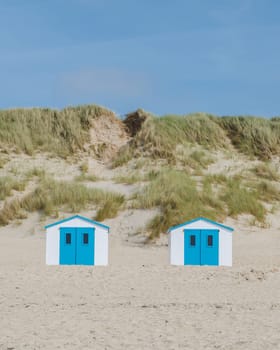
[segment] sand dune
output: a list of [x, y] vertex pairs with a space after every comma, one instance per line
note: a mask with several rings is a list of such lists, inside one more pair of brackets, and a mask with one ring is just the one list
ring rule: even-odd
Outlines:
[[[56, 219], [48, 218], [44, 219], [37, 213], [30, 214], [27, 218], [0, 228], [0, 350], [25, 349], [63, 349], [67, 350], [82, 349], [222, 349], [230, 350], [248, 349], [280, 349], [280, 233], [279, 210], [268, 216], [269, 228], [260, 228], [248, 225], [250, 218], [244, 216], [227, 220], [226, 224], [235, 228], [233, 239], [233, 267], [175, 267], [168, 264], [167, 235], [162, 235], [154, 244], [145, 244], [146, 237], [145, 224], [154, 217], [158, 210], [139, 210], [129, 209], [129, 205], [114, 218], [104, 221], [111, 227], [109, 259], [110, 265], [106, 267], [60, 266], [45, 266], [45, 238], [44, 225]], [[45, 157], [41, 155], [30, 157], [21, 155], [13, 157], [0, 171], [0, 175], [6, 175], [14, 169], [23, 173], [34, 167], [45, 169], [58, 180], [70, 180], [80, 174], [79, 164]], [[88, 186], [119, 192], [129, 199], [141, 184], [126, 185], [113, 183], [114, 176], [125, 173], [125, 169], [112, 170], [95, 160], [87, 158], [90, 172], [102, 177], [101, 181], [84, 183]], [[233, 162], [219, 162], [221, 172], [239, 165]], [[93, 208], [79, 214], [91, 217], [96, 213]], [[12, 198], [22, 194], [12, 192]]]

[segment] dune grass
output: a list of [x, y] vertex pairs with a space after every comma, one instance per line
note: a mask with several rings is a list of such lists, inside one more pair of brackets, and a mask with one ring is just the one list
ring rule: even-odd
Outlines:
[[16, 148], [15, 150], [24, 152], [30, 155], [36, 150], [43, 150], [63, 157], [73, 153], [76, 149], [81, 149], [84, 144], [89, 138], [89, 133], [90, 119], [106, 114], [111, 114], [113, 113], [101, 107], [93, 105], [88, 105], [84, 106], [71, 107], [61, 110], [53, 110], [45, 108], [2, 110], [0, 112], [0, 143], [9, 145]]
[[8, 161], [8, 159], [0, 157], [0, 168], [4, 168], [5, 165]]
[[214, 175], [206, 175], [203, 180], [206, 183], [211, 183], [217, 189], [218, 198], [227, 206], [227, 213], [229, 216], [236, 217], [240, 214], [252, 214], [256, 220], [261, 223], [265, 222], [267, 212], [263, 204], [263, 202], [271, 203], [279, 199], [279, 190], [273, 185], [267, 181], [258, 181], [260, 180], [249, 181], [238, 174], [227, 177], [221, 174]]
[[269, 119], [245, 116], [241, 116], [237, 117], [226, 117], [218, 118], [217, 121], [221, 127], [225, 130], [233, 145], [246, 154], [256, 156], [262, 159], [270, 159], [272, 155], [279, 154], [280, 150], [280, 124], [277, 118]]
[[166, 232], [169, 227], [197, 217], [204, 216], [217, 221], [222, 220], [228, 215], [235, 218], [241, 214], [251, 214], [257, 222], [264, 224], [267, 212], [262, 202], [263, 201], [271, 202], [279, 200], [280, 196], [278, 191], [268, 183], [258, 182], [254, 184], [243, 183], [239, 176], [227, 177], [223, 175], [210, 175], [203, 178], [202, 183], [202, 187], [199, 191], [197, 184], [186, 172], [177, 170], [167, 169], [158, 173], [143, 190], [134, 196], [134, 207], [146, 209], [156, 207], [160, 209], [160, 213], [149, 223], [148, 228], [151, 240], [161, 233]]
[[[120, 150], [113, 163], [113, 167], [124, 165], [126, 163], [134, 157], [142, 156], [166, 159], [173, 164], [178, 158], [176, 149], [178, 145], [189, 150], [190, 145], [197, 144], [211, 149], [220, 147], [227, 148], [227, 142], [224, 130], [215, 122], [216, 117], [205, 114], [192, 114], [184, 116], [170, 115], [159, 117], [149, 115], [138, 132], [129, 144], [124, 147]], [[199, 163], [203, 168], [207, 165], [207, 161], [202, 151], [195, 151], [185, 160], [193, 164]]]
[[279, 202], [280, 200], [280, 192], [278, 188], [269, 182], [267, 181], [262, 181], [258, 184], [257, 189], [257, 190], [259, 194], [259, 198], [266, 202], [271, 202], [275, 201]]
[[[5, 203], [4, 207], [0, 212], [0, 224], [5, 225], [11, 220], [22, 216], [22, 213], [27, 212], [41, 211], [44, 215], [57, 215], [59, 210], [65, 210], [73, 212], [79, 212], [84, 209], [93, 208], [98, 208], [99, 210], [98, 218], [112, 217], [116, 215], [124, 201], [124, 197], [117, 193], [102, 190], [98, 189], [88, 188], [84, 185], [73, 182], [67, 182], [55, 181], [51, 179], [43, 179], [35, 190], [31, 193], [25, 196], [21, 200], [16, 199], [12, 201]], [[102, 216], [100, 212], [102, 209]]]
[[130, 144], [127, 145], [122, 147], [114, 157], [112, 161], [111, 167], [114, 168], [120, 167], [124, 165], [130, 161], [133, 157], [134, 156], [133, 152], [134, 153], [133, 149]]
[[95, 182], [101, 179], [93, 173], [88, 173], [89, 169], [88, 162], [84, 162], [80, 165], [79, 169], [80, 167], [81, 174], [75, 177], [75, 181], [81, 182], [86, 181]]
[[225, 184], [227, 181], [228, 177], [223, 174], [212, 174], [210, 175], [204, 175], [203, 181], [206, 182], [218, 184]]
[[196, 150], [189, 152], [189, 151], [186, 146], [185, 148], [177, 150], [176, 149], [176, 153], [177, 163], [181, 164], [185, 167], [189, 169], [192, 169], [198, 172], [202, 173], [203, 169], [206, 169], [210, 164], [214, 162], [214, 161], [213, 157], [208, 154], [203, 150]]
[[190, 154], [190, 158], [194, 160], [197, 164], [203, 168], [207, 168], [207, 166], [212, 163], [213, 163], [213, 159], [211, 157], [207, 156], [205, 152], [201, 150], [195, 150]]
[[[176, 148], [179, 144], [184, 147], [196, 144], [208, 149], [227, 148], [230, 142], [240, 151], [251, 156], [256, 156], [262, 159], [269, 159], [274, 155], [280, 153], [280, 118], [269, 119], [245, 116], [229, 117], [217, 117], [209, 114], [198, 113], [181, 116], [175, 115], [169, 115], [158, 117], [149, 114], [129, 144], [122, 148], [112, 163], [114, 167], [121, 166], [136, 156], [147, 156], [155, 158], [163, 158], [172, 161], [176, 160]], [[32, 154], [37, 150], [47, 151], [53, 154], [65, 157], [72, 154], [76, 151], [83, 149], [83, 145], [89, 140], [89, 130], [91, 123], [91, 119], [106, 115], [112, 115], [114, 113], [102, 107], [91, 105], [69, 107], [62, 110], [54, 110], [46, 108], [0, 110], [0, 144], [9, 147], [16, 151], [22, 151], [28, 154]], [[201, 158], [198, 154], [192, 157]]]
[[[247, 155], [264, 159], [269, 159], [274, 155], [280, 153], [280, 125], [279, 118], [275, 118], [269, 119], [246, 116], [226, 117], [218, 117], [211, 115], [199, 113], [182, 116], [170, 115], [159, 117], [149, 115], [144, 122], [130, 143], [123, 148], [119, 153], [114, 162], [114, 168], [124, 164], [134, 157], [142, 156], [166, 159], [171, 163], [177, 162], [178, 156], [177, 146], [189, 150], [190, 145], [199, 145], [209, 150], [221, 148], [227, 149], [231, 143], [240, 151]], [[203, 168], [208, 167], [207, 158], [202, 157], [202, 153], [196, 152], [183, 159], [179, 157], [187, 165], [197, 170], [198, 163]]]
[[169, 227], [192, 218], [200, 216], [205, 216], [214, 220], [222, 216], [224, 214], [219, 210], [222, 209], [218, 201], [215, 202], [210, 199], [206, 193], [202, 195], [197, 190], [195, 181], [190, 178], [189, 175], [183, 172], [170, 169], [159, 173], [157, 177], [146, 186], [143, 191], [137, 194], [134, 199], [134, 206], [137, 208], [148, 208], [159, 207], [162, 213], [158, 215], [150, 222], [148, 229], [151, 231], [150, 238], [156, 238], [161, 232], [165, 232]]
[[225, 134], [223, 131], [215, 121], [214, 117], [202, 114], [196, 114], [192, 115], [182, 116], [170, 115], [159, 117], [148, 117], [144, 123], [141, 130], [137, 135], [135, 139], [136, 145], [143, 146], [145, 150], [150, 152], [153, 157], [172, 158], [176, 156], [174, 152], [178, 144], [187, 146], [190, 144], [197, 144], [212, 148], [222, 147], [226, 147], [226, 139]]
[[154, 180], [158, 175], [159, 173], [160, 172], [155, 170], [151, 170], [149, 171], [144, 173], [144, 172], [135, 171], [130, 174], [126, 175], [122, 175], [116, 176], [114, 177], [114, 181], [117, 183], [129, 184], [133, 184], [141, 182], [150, 181]]
[[95, 219], [99, 221], [102, 221], [107, 218], [114, 218], [117, 214], [121, 206], [123, 205], [124, 201], [124, 197], [120, 195], [105, 201], [101, 204], [103, 205], [98, 209]]
[[7, 197], [11, 195], [13, 189], [14, 190], [18, 191], [22, 191], [25, 189], [26, 183], [24, 180], [16, 180], [11, 177], [7, 176], [2, 176], [4, 177], [0, 177], [0, 200], [4, 200]]
[[82, 174], [86, 174], [88, 172], [89, 168], [89, 167], [87, 162], [83, 162], [80, 166], [80, 170]]
[[114, 181], [115, 183], [130, 184], [134, 184], [138, 182], [144, 181], [144, 176], [142, 174], [138, 173], [134, 173], [130, 175], [124, 175], [116, 176], [114, 177]]
[[26, 216], [23, 210], [22, 211], [21, 203], [19, 199], [15, 199], [11, 201], [5, 203], [3, 208], [0, 211], [0, 225], [2, 226], [6, 225], [11, 221], [15, 219], [19, 219], [27, 217]]
[[[158, 117], [149, 114], [129, 144], [121, 150], [113, 162], [114, 167], [121, 166], [135, 156], [147, 155], [156, 158], [163, 158], [171, 161], [176, 159], [176, 145], [182, 145], [186, 147], [190, 144], [198, 144], [208, 149], [227, 148], [230, 142], [239, 150], [251, 156], [256, 156], [262, 159], [269, 159], [275, 154], [280, 154], [280, 118], [267, 119], [247, 116], [226, 117], [217, 117], [209, 114], [197, 113], [182, 116], [174, 115], [169, 115]], [[28, 154], [32, 154], [37, 150], [41, 150], [65, 157], [82, 148], [89, 138], [90, 119], [106, 115], [114, 115], [110, 110], [94, 105], [84, 105], [86, 106], [69, 107], [62, 110], [55, 110], [43, 108], [0, 110], [0, 144], [11, 147], [16, 151], [22, 151]]]
[[250, 182], [250, 187], [254, 189], [259, 199], [267, 203], [279, 202], [280, 200], [280, 192], [278, 188], [272, 183], [266, 180], [261, 180], [263, 181], [258, 181], [251, 183]]
[[254, 216], [258, 221], [264, 223], [266, 215], [266, 210], [262, 203], [260, 202], [258, 193], [254, 190], [245, 188], [238, 179], [229, 179], [226, 184], [226, 188], [222, 190], [220, 197], [226, 204], [228, 208], [228, 214], [233, 217], [236, 217], [240, 214], [250, 214]]
[[258, 177], [263, 178], [269, 180], [279, 181], [280, 177], [280, 173], [278, 172], [276, 167], [266, 162], [263, 162], [259, 164], [252, 169], [253, 173], [255, 173]]
[[27, 180], [31, 179], [33, 177], [39, 177], [37, 178], [42, 179], [46, 177], [46, 173], [45, 169], [36, 167], [34, 167], [32, 168], [26, 172], [25, 176]]
[[85, 174], [83, 173], [75, 177], [75, 181], [82, 182], [86, 181], [91, 182], [95, 182], [100, 180], [102, 179], [94, 174]]

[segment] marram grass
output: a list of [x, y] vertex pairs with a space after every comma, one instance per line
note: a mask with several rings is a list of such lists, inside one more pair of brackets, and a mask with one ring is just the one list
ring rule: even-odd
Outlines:
[[256, 157], [262, 160], [270, 159], [274, 155], [280, 155], [280, 125], [279, 118], [275, 118], [269, 119], [245, 116], [229, 117], [218, 117], [206, 114], [192, 114], [183, 116], [170, 115], [159, 117], [149, 115], [136, 135], [129, 144], [123, 147], [114, 161], [114, 167], [119, 166], [124, 164], [134, 157], [142, 156], [167, 159], [171, 164], [179, 160], [184, 164], [194, 168], [203, 160], [202, 167], [207, 167], [207, 159], [203, 159], [202, 154], [195, 153], [190, 157], [187, 151], [184, 160], [179, 155], [178, 146], [186, 150], [190, 149], [190, 145], [198, 145], [208, 150], [225, 149], [230, 149], [234, 146], [239, 151], [251, 157]]
[[22, 217], [24, 212], [29, 212], [40, 211], [46, 215], [53, 215], [57, 214], [59, 210], [64, 210], [74, 212], [79, 212], [84, 209], [98, 209], [97, 219], [102, 220], [108, 217], [114, 217], [124, 202], [124, 197], [120, 194], [99, 189], [88, 188], [80, 183], [70, 182], [55, 181], [51, 179], [43, 179], [35, 190], [29, 194], [25, 195], [22, 199], [15, 199], [5, 203], [3, 208], [0, 212], [0, 224], [5, 225], [14, 219]]
[[137, 194], [134, 199], [134, 206], [137, 208], [147, 208], [160, 207], [161, 213], [152, 220], [149, 225], [150, 234], [150, 238], [154, 238], [162, 232], [166, 232], [169, 227], [193, 218], [200, 216], [205, 216], [212, 219], [216, 219], [224, 215], [223, 213], [221, 205], [218, 200], [216, 201], [210, 201], [208, 194], [204, 193], [203, 195], [197, 190], [195, 181], [190, 178], [189, 175], [183, 172], [170, 169], [162, 172], [144, 188], [144, 190]]
[[9, 176], [0, 176], [0, 200], [4, 200], [7, 197], [11, 195], [12, 191], [12, 190], [19, 191], [23, 191], [25, 188], [26, 182], [22, 180], [17, 180]]
[[[210, 150], [221, 148], [225, 149], [232, 145], [245, 154], [263, 159], [269, 159], [274, 155], [280, 153], [280, 118], [269, 119], [246, 116], [218, 117], [203, 113], [197, 113], [182, 116], [170, 115], [159, 117], [148, 114], [146, 120], [128, 145], [121, 150], [113, 162], [114, 167], [123, 165], [135, 156], [147, 156], [167, 159], [174, 162], [176, 158], [176, 147], [180, 145], [188, 148], [190, 144], [202, 146]], [[55, 110], [43, 108], [0, 110], [0, 145], [16, 151], [22, 151], [28, 154], [32, 154], [37, 150], [46, 151], [56, 155], [63, 156], [70, 155], [83, 148], [84, 144], [89, 141], [89, 130], [91, 126], [91, 119], [107, 115], [115, 115], [110, 110], [94, 105], [84, 105], [86, 106], [69, 107], [62, 110]]]
[[156, 207], [160, 209], [160, 213], [149, 223], [148, 228], [151, 240], [161, 233], [166, 232], [169, 227], [197, 217], [203, 216], [217, 221], [222, 220], [227, 216], [236, 217], [241, 214], [251, 214], [257, 222], [264, 224], [267, 212], [262, 202], [264, 200], [271, 202], [279, 200], [279, 192], [271, 184], [262, 182], [245, 186], [238, 177], [231, 177], [227, 178], [222, 175], [212, 176], [208, 176], [203, 179], [202, 187], [199, 191], [197, 184], [186, 172], [169, 169], [158, 173], [145, 188], [134, 196], [134, 207], [147, 209]]
[[60, 110], [54, 110], [46, 108], [19, 109], [5, 110], [0, 110], [0, 145], [6, 145], [11, 149], [24, 152], [30, 155], [37, 150], [45, 151], [60, 156], [66, 156], [73, 153], [77, 150], [82, 148], [85, 142], [89, 141], [89, 135], [90, 119], [98, 117], [107, 114], [114, 114], [108, 110], [94, 105], [86, 105], [84, 106], [71, 107]]

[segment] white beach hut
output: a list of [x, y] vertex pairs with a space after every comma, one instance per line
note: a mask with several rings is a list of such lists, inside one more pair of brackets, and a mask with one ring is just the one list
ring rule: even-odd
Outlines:
[[45, 227], [46, 231], [46, 265], [108, 265], [108, 239], [109, 227], [100, 223], [79, 215], [76, 215], [60, 221], [50, 224]]
[[169, 248], [170, 264], [175, 265], [205, 265], [228, 266], [232, 266], [232, 228], [213, 221], [202, 217], [201, 217], [173, 227], [168, 230], [169, 236]]

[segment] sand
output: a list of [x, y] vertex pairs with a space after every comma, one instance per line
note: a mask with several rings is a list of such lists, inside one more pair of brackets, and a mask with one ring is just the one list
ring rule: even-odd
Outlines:
[[142, 223], [149, 218], [148, 212], [136, 213], [127, 211], [119, 220], [113, 219], [106, 221], [114, 228], [110, 238], [110, 265], [106, 267], [61, 266], [53, 267], [45, 265], [45, 241], [44, 232], [38, 214], [33, 214], [19, 226], [13, 224], [0, 229], [0, 309], [1, 313], [0, 326], [0, 349], [186, 349], [280, 349], [280, 233], [277, 227], [262, 230], [254, 228], [241, 229], [236, 222], [237, 230], [234, 234], [234, 268], [196, 267], [177, 267], [168, 265], [168, 255], [167, 240], [163, 238], [160, 245], [143, 245], [130, 239], [136, 217], [142, 216]]
[[[104, 221], [111, 226], [110, 241], [110, 263], [108, 267], [64, 266], [45, 266], [45, 238], [44, 225], [53, 220], [41, 221], [39, 214], [34, 213], [20, 223], [13, 223], [0, 229], [0, 350], [25, 349], [74, 349], [221, 349], [234, 350], [243, 349], [280, 349], [280, 229], [279, 212], [269, 217], [271, 226], [265, 229], [248, 226], [248, 218], [242, 217], [225, 223], [235, 228], [233, 243], [233, 267], [177, 267], [168, 265], [167, 238], [164, 234], [156, 244], [145, 245], [145, 225], [158, 211], [126, 209], [116, 218]], [[114, 184], [110, 170], [102, 172], [102, 165], [90, 164], [108, 179], [90, 185], [119, 191], [129, 197], [135, 190], [135, 186]], [[53, 164], [52, 172], [60, 178], [71, 171], [55, 171], [60, 163], [50, 160]], [[79, 173], [76, 166], [70, 164], [72, 177]], [[94, 211], [80, 213], [92, 217]], [[47, 160], [42, 161], [43, 168]]]

